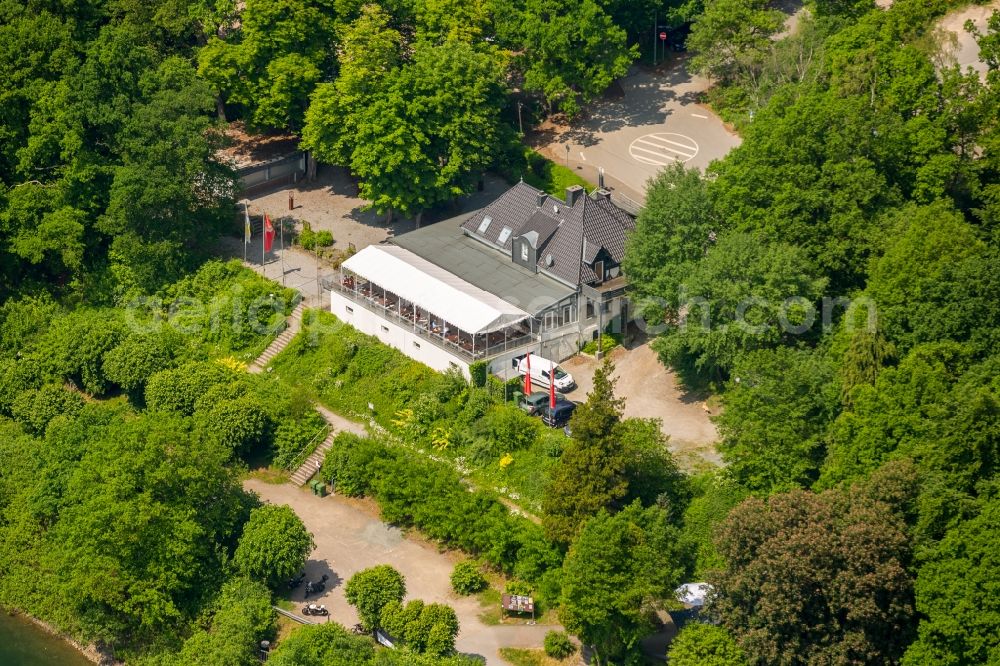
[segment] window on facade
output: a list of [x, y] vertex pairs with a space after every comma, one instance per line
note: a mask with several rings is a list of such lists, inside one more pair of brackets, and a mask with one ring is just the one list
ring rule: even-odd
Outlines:
[[521, 247], [521, 260], [527, 263], [529, 254], [528, 247], [528, 242], [522, 242]]
[[492, 221], [491, 217], [487, 215], [483, 219], [478, 228], [478, 234], [485, 234], [490, 225]]
[[383, 326], [380, 327], [383, 332], [387, 333], [389, 332], [389, 328], [388, 327], [383, 325]]
[[508, 227], [503, 227], [499, 235], [498, 239], [498, 243], [502, 245], [502, 244], [506, 243], [512, 232], [512, 229]]
[[421, 346], [418, 342], [414, 341], [412, 343], [415, 348], [420, 349], [421, 347]]
[[594, 318], [595, 314], [594, 303], [588, 299], [586, 305], [586, 319], [590, 319]]
[[349, 306], [345, 306], [346, 312], [349, 314], [353, 314], [353, 308]]

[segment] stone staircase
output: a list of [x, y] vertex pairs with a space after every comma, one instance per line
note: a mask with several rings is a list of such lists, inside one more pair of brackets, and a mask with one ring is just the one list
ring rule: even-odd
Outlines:
[[317, 464], [321, 465], [326, 453], [331, 447], [337, 432], [332, 428], [328, 428], [326, 436], [316, 449], [291, 475], [291, 481], [300, 486], [305, 485], [315, 474], [318, 468]]
[[298, 333], [301, 328], [303, 315], [305, 308], [305, 304], [301, 302], [294, 309], [289, 317], [285, 330], [267, 347], [263, 353], [248, 366], [248, 372], [256, 374], [262, 372], [268, 365], [273, 358], [277, 356]]

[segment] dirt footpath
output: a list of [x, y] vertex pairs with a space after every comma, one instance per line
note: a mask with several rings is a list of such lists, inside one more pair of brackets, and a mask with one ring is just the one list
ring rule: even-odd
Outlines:
[[[486, 664], [504, 665], [498, 654], [499, 647], [541, 647], [546, 632], [557, 627], [538, 625], [517, 625], [487, 626], [477, 618], [483, 610], [474, 598], [456, 596], [451, 590], [449, 578], [457, 557], [441, 552], [427, 544], [406, 538], [401, 531], [378, 520], [356, 502], [339, 496], [317, 497], [291, 484], [269, 484], [252, 478], [244, 482], [245, 489], [256, 492], [267, 503], [290, 506], [313, 534], [316, 546], [305, 566], [308, 580], [316, 580], [323, 574], [329, 575], [325, 594], [311, 597], [310, 602], [325, 604], [330, 611], [332, 620], [349, 627], [358, 622], [354, 608], [344, 598], [344, 584], [359, 570], [379, 564], [390, 564], [406, 577], [407, 598], [448, 604], [456, 610], [461, 627], [456, 646], [460, 653], [483, 656]], [[304, 591], [300, 587], [293, 595], [296, 614], [301, 612]]]
[[[625, 399], [625, 417], [659, 418], [662, 422], [662, 431], [670, 437], [669, 447], [685, 470], [695, 468], [706, 462], [721, 466], [721, 459], [714, 445], [719, 436], [701, 397], [690, 396], [681, 389], [674, 373], [662, 365], [648, 343], [643, 343], [631, 349], [617, 348], [610, 353], [616, 367], [616, 394]], [[560, 364], [577, 380], [578, 388], [566, 395], [575, 401], [584, 401], [588, 392], [592, 389], [592, 377], [598, 363], [593, 357], [578, 355]]]

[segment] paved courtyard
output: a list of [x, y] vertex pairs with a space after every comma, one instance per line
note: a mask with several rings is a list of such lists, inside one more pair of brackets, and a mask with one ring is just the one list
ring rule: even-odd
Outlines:
[[[344, 595], [344, 584], [359, 570], [379, 564], [390, 564], [406, 577], [407, 598], [448, 604], [456, 610], [461, 626], [456, 648], [462, 653], [481, 656], [487, 664], [499, 666], [506, 663], [498, 655], [499, 647], [541, 647], [546, 632], [558, 627], [528, 624], [493, 626], [485, 625], [477, 618], [483, 609], [474, 598], [457, 596], [451, 591], [449, 577], [457, 558], [423, 542], [407, 539], [399, 529], [386, 524], [371, 514], [367, 504], [338, 496], [317, 497], [292, 484], [270, 484], [252, 478], [244, 483], [245, 489], [257, 492], [265, 502], [292, 507], [314, 536], [316, 548], [307, 561], [305, 569], [309, 580], [314, 580], [325, 574], [329, 576], [326, 592], [318, 597], [314, 596], [308, 601], [327, 605], [332, 620], [349, 627], [358, 622], [354, 608], [348, 604]], [[300, 587], [293, 596], [297, 614], [302, 610], [304, 590]]]
[[[397, 215], [391, 224], [387, 224], [384, 216], [363, 209], [368, 202], [358, 197], [356, 185], [343, 168], [331, 166], [321, 166], [316, 181], [281, 186], [248, 199], [250, 215], [257, 221], [266, 212], [280, 231], [279, 222], [284, 221], [287, 229], [302, 229], [302, 221], [309, 222], [314, 231], [329, 230], [334, 238], [333, 249], [346, 250], [351, 246], [359, 250], [414, 229], [413, 221]], [[276, 235], [271, 252], [262, 257], [262, 234], [253, 233], [250, 244], [245, 247], [242, 238], [226, 236], [219, 241], [217, 252], [227, 258], [245, 259], [249, 267], [269, 278], [300, 291], [312, 306], [320, 300], [317, 278], [330, 278], [335, 272], [331, 266], [317, 260], [315, 255], [293, 246], [291, 235], [285, 237], [283, 247], [280, 235]], [[424, 223], [430, 223], [480, 208], [493, 200], [510, 186], [502, 179], [488, 173], [484, 179], [484, 189], [459, 199], [454, 204], [425, 214]], [[289, 192], [293, 195], [294, 208], [289, 211]]]
[[655, 70], [642, 66], [634, 66], [629, 76], [621, 80], [617, 95], [610, 95], [586, 108], [584, 117], [568, 127], [547, 123], [538, 128], [533, 141], [540, 151], [561, 164], [567, 164], [591, 182], [598, 183], [598, 169], [603, 166], [606, 185], [630, 198], [640, 201], [644, 198], [645, 183], [665, 166], [677, 162], [703, 169], [713, 160], [721, 158], [740, 143], [739, 137], [727, 128], [719, 117], [698, 102], [699, 94], [708, 88], [709, 80], [689, 73], [685, 67], [686, 55], [671, 53], [668, 61]]

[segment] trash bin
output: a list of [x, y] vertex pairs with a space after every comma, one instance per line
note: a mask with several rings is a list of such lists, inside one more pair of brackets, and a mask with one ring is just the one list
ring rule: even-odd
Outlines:
[[327, 493], [327, 486], [325, 482], [319, 480], [316, 490], [316, 494], [320, 497], [325, 497]]
[[314, 495], [319, 495], [319, 484], [322, 482], [318, 480], [313, 480], [308, 484], [311, 490]]

